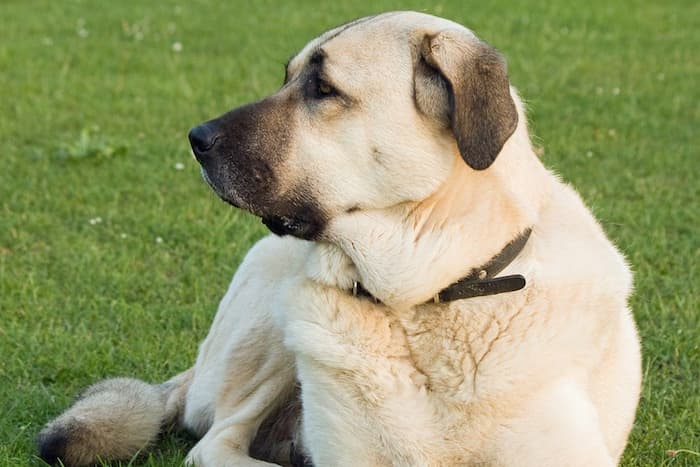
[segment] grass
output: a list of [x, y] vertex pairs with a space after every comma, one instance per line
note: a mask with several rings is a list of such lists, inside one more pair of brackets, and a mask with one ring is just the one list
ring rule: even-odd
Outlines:
[[[44, 422], [65, 408], [79, 389], [102, 377], [126, 374], [157, 382], [191, 365], [219, 299], [243, 254], [265, 231], [258, 221], [217, 201], [201, 181], [186, 142], [186, 131], [193, 125], [274, 90], [281, 83], [285, 59], [319, 32], [352, 18], [389, 9], [419, 9], [461, 21], [503, 51], [509, 59], [511, 78], [529, 103], [532, 128], [546, 163], [578, 188], [617, 244], [624, 250], [636, 272], [636, 291], [632, 302], [644, 345], [644, 386], [637, 421], [622, 463], [626, 466], [700, 466], [700, 236], [700, 156], [698, 152], [700, 3], [692, 1], [653, 2], [596, 0], [575, 6], [565, 1], [393, 1], [279, 2], [182, 2], [5, 0], [0, 6], [0, 136], [3, 143], [0, 188], [0, 466], [43, 465], [34, 455], [33, 438]], [[169, 435], [158, 449], [134, 462], [167, 467], [181, 461], [191, 439]]]

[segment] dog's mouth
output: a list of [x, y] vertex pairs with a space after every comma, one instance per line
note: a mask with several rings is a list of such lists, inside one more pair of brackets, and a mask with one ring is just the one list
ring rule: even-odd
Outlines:
[[[232, 202], [228, 200], [222, 190], [220, 190], [218, 186], [212, 181], [204, 167], [200, 167], [200, 172], [202, 177], [212, 190], [223, 200], [232, 204]], [[238, 207], [240, 206], [235, 206]]]
[[244, 210], [260, 218], [263, 224], [274, 234], [281, 236], [289, 235], [306, 240], [311, 240], [317, 237], [322, 229], [322, 223], [312, 218], [307, 218], [302, 215], [294, 215], [274, 214], [260, 208], [253, 204], [246, 201], [234, 191], [226, 190], [222, 190], [209, 176], [203, 167], [201, 172], [204, 179], [210, 187], [223, 201], [236, 208]]
[[262, 223], [267, 226], [270, 231], [275, 234], [281, 236], [288, 235], [307, 240], [311, 240], [315, 238], [320, 231], [318, 223], [297, 217], [282, 216], [270, 216], [262, 217]]
[[260, 214], [256, 213], [254, 208], [247, 203], [235, 192], [222, 189], [211, 179], [206, 170], [202, 166], [201, 170], [201, 174], [203, 178], [212, 190], [219, 198], [233, 207], [245, 210], [261, 218]]

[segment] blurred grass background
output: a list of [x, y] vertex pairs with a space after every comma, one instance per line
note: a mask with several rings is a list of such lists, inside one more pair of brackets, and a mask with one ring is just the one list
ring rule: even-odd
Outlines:
[[[64, 409], [80, 389], [100, 378], [123, 374], [158, 382], [191, 365], [225, 287], [247, 248], [266, 232], [257, 220], [220, 203], [201, 180], [185, 139], [189, 127], [274, 90], [281, 84], [285, 60], [316, 34], [350, 19], [390, 9], [414, 9], [448, 17], [468, 26], [507, 55], [511, 79], [528, 102], [532, 131], [546, 163], [577, 187], [636, 270], [636, 291], [632, 303], [644, 344], [644, 390], [636, 424], [622, 464], [626, 466], [699, 466], [700, 458], [700, 344], [699, 295], [700, 157], [698, 153], [700, 2], [675, 0], [666, 2], [593, 0], [581, 5], [563, 1], [336, 1], [332, 2], [160, 1], [2, 0], [0, 12], [0, 376], [0, 466], [43, 465], [35, 456], [33, 440], [43, 423]], [[177, 465], [193, 441], [170, 434], [159, 448], [135, 462], [156, 466]]]

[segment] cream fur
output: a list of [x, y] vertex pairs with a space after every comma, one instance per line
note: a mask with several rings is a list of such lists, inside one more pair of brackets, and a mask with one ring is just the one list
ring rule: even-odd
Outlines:
[[[342, 31], [333, 30], [312, 41], [290, 62], [290, 80], [278, 93], [282, 99], [291, 92], [312, 51], [324, 47], [328, 77], [357, 99], [349, 110], [330, 103], [311, 113], [303, 110], [291, 115], [296, 133], [283, 171], [288, 181], [304, 178], [332, 218], [320, 242], [267, 236], [249, 252], [230, 285], [188, 379], [169, 391], [168, 405], [182, 404], [181, 423], [202, 438], [187, 456], [189, 464], [205, 467], [287, 464], [291, 442], [304, 447], [316, 466], [612, 466], [618, 464], [634, 419], [641, 381], [639, 341], [627, 301], [633, 287], [629, 267], [574, 190], [544, 167], [532, 149], [522, 102], [514, 88], [510, 88], [520, 121], [491, 167], [477, 172], [464, 164], [450, 130], [441, 119], [448, 112], [431, 109], [432, 119], [417, 110], [413, 97], [413, 69], [421, 39], [430, 33], [438, 53], [470, 52], [477, 38], [467, 29], [449, 21], [417, 13], [403, 12], [381, 15]], [[501, 274], [524, 274], [529, 285], [519, 291], [440, 304], [424, 304], [434, 294], [497, 254], [504, 246], [526, 228], [533, 230], [521, 254]], [[249, 449], [265, 420], [276, 417], [294, 399], [296, 380], [302, 386], [302, 429], [293, 424], [285, 443], [265, 446], [266, 462], [249, 457]], [[381, 303], [349, 294], [353, 281], [360, 281]], [[438, 88], [421, 93], [420, 100], [448, 101]]]
[[[314, 185], [335, 212], [326, 242], [312, 244], [289, 238], [266, 238], [251, 252], [234, 280], [257, 290], [259, 304], [226, 302], [208, 340], [222, 333], [229, 345], [237, 340], [224, 330], [234, 322], [275, 322], [289, 354], [279, 347], [279, 355], [295, 355], [296, 375], [303, 387], [303, 441], [317, 466], [427, 465], [568, 466], [617, 465], [632, 424], [640, 387], [640, 360], [637, 333], [626, 303], [631, 290], [630, 269], [575, 192], [542, 166], [531, 147], [523, 105], [515, 90], [510, 91], [519, 113], [519, 125], [490, 169], [479, 172], [467, 169], [444, 131], [420, 119], [407, 99], [380, 98], [374, 86], [392, 78], [396, 93], [406, 94], [409, 78], [400, 75], [409, 65], [395, 53], [397, 35], [409, 40], [416, 31], [462, 28], [421, 14], [390, 14], [347, 31], [325, 44], [332, 74], [343, 75], [343, 54], [352, 53], [352, 64], [375, 61], [381, 53], [384, 71], [354, 72], [347, 86], [364, 90], [364, 112], [317, 129], [300, 120], [305, 135], [296, 141], [296, 171], [314, 171]], [[420, 305], [436, 292], [497, 253], [510, 240], [529, 226], [534, 229], [524, 252], [501, 274], [524, 273], [529, 285], [522, 291], [437, 305]], [[222, 441], [207, 434], [191, 459], [200, 465], [223, 465]], [[353, 297], [347, 292], [357, 279], [386, 305]], [[307, 55], [329, 35], [312, 42], [290, 64], [293, 75]], [[246, 349], [246, 357], [280, 342], [258, 336], [265, 344]], [[240, 406], [222, 407], [213, 402], [214, 412], [249, 412]], [[266, 280], [283, 270], [270, 287], [255, 287], [253, 280]], [[397, 118], [384, 126], [371, 122], [387, 113]], [[231, 375], [241, 371], [232, 365], [211, 373]], [[370, 145], [379, 149], [381, 165], [368, 156]], [[259, 300], [264, 291], [274, 291], [274, 299]], [[231, 465], [245, 464], [238, 456]], [[351, 204], [361, 209], [344, 212]]]

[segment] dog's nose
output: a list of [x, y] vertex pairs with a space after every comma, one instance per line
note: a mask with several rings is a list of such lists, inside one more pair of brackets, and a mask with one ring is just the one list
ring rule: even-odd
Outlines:
[[199, 161], [209, 151], [213, 148], [216, 143], [219, 136], [217, 132], [211, 123], [207, 122], [196, 127], [190, 130], [188, 137], [194, 153]]

